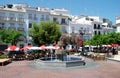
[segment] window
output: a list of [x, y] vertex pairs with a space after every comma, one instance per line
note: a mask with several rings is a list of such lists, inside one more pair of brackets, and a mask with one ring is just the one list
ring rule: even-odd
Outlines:
[[18, 26], [18, 30], [20, 31], [24, 31], [24, 27], [22, 23], [19, 23]]
[[10, 20], [14, 20], [15, 16], [15, 14], [11, 13], [9, 15]]
[[46, 15], [46, 19], [48, 22], [49, 18], [49, 15]]
[[24, 17], [24, 15], [23, 14], [19, 14], [18, 17], [19, 19], [23, 19]]
[[58, 25], [58, 20], [57, 22], [58, 19], [57, 18], [53, 18], [53, 21], [57, 23]]
[[86, 20], [89, 20], [89, 18], [86, 18]]
[[9, 17], [14, 17], [16, 15], [12, 13], [11, 14], [10, 12]]
[[103, 23], [107, 22], [107, 20], [103, 18]]
[[94, 21], [94, 19], [89, 19], [92, 21]]
[[34, 14], [34, 20], [37, 20], [37, 16], [38, 15]]
[[32, 19], [32, 14], [29, 14], [28, 17], [28, 19]]
[[104, 25], [102, 25], [102, 27], [107, 27]]
[[63, 17], [61, 20], [61, 24], [66, 24], [65, 19]]
[[0, 19], [3, 19], [5, 17], [5, 13], [4, 12], [0, 12]]
[[97, 31], [94, 31], [94, 34], [97, 35]]
[[96, 24], [94, 24], [94, 29], [96, 29]]
[[29, 23], [29, 28], [32, 28], [32, 23]]
[[22, 14], [18, 14], [18, 21], [24, 21], [24, 15]]
[[14, 23], [10, 23], [10, 27], [14, 27], [16, 25]]
[[83, 30], [83, 27], [81, 27], [80, 30]]
[[5, 27], [5, 23], [1, 23], [0, 21], [0, 28], [4, 28]]
[[72, 27], [72, 33], [74, 33], [75, 29], [76, 28]]
[[83, 35], [83, 30], [79, 30], [79, 34]]
[[18, 27], [23, 27], [23, 24], [21, 23], [17, 24], [20, 26]]
[[86, 29], [89, 30], [90, 30], [88, 26]]
[[65, 33], [67, 32], [65, 27], [62, 27], [62, 32]]
[[53, 18], [53, 21], [56, 22], [57, 20], [57, 18]]
[[16, 23], [9, 23], [9, 28], [7, 29], [15, 30], [16, 29], [15, 24]]
[[99, 36], [101, 33], [99, 30], [98, 32]]
[[98, 24], [98, 29], [100, 29], [100, 24]]
[[44, 21], [44, 15], [42, 15], [41, 18], [42, 21]]

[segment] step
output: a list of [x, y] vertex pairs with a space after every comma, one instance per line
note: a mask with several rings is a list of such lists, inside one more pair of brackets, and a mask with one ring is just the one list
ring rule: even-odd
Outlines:
[[118, 51], [118, 55], [120, 55], [120, 51]]
[[114, 58], [120, 58], [120, 55], [114, 55]]

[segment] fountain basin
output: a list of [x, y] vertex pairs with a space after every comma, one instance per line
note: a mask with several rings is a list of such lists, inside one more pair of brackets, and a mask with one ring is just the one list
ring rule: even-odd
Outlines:
[[75, 58], [71, 57], [69, 58], [64, 58], [64, 61], [61, 61], [57, 59], [53, 58], [52, 59], [50, 58], [43, 58], [36, 62], [38, 64], [41, 66], [42, 65], [50, 67], [68, 67], [81, 66], [85, 65], [85, 61], [81, 58], [77, 58], [73, 57]]

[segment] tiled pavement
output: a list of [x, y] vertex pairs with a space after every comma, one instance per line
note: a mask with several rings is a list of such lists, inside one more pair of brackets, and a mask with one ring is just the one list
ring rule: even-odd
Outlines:
[[[37, 69], [30, 66], [30, 64], [34, 62], [35, 61], [14, 61], [11, 63], [5, 66], [0, 66], [0, 78], [120, 78], [120, 62], [118, 62], [107, 60], [109, 61], [96, 61], [97, 64], [98, 62], [98, 66], [96, 67], [94, 67], [86, 69], [69, 70], [60, 70], [62, 71], [54, 70], [56, 71], [52, 70], [49, 70]], [[88, 62], [94, 62], [91, 59], [86, 58], [84, 59]]]

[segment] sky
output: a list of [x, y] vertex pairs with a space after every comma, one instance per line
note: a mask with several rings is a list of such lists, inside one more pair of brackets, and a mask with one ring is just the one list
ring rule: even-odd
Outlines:
[[0, 0], [0, 6], [3, 6], [7, 4], [15, 4], [19, 3], [20, 4], [26, 4], [33, 7], [42, 7], [51, 8], [49, 9], [57, 8], [61, 9], [63, 8], [69, 10], [71, 15], [78, 15], [78, 16], [82, 15], [95, 16], [99, 16], [103, 18], [106, 18], [113, 22], [113, 24], [115, 24], [116, 16], [120, 16], [120, 0]]

